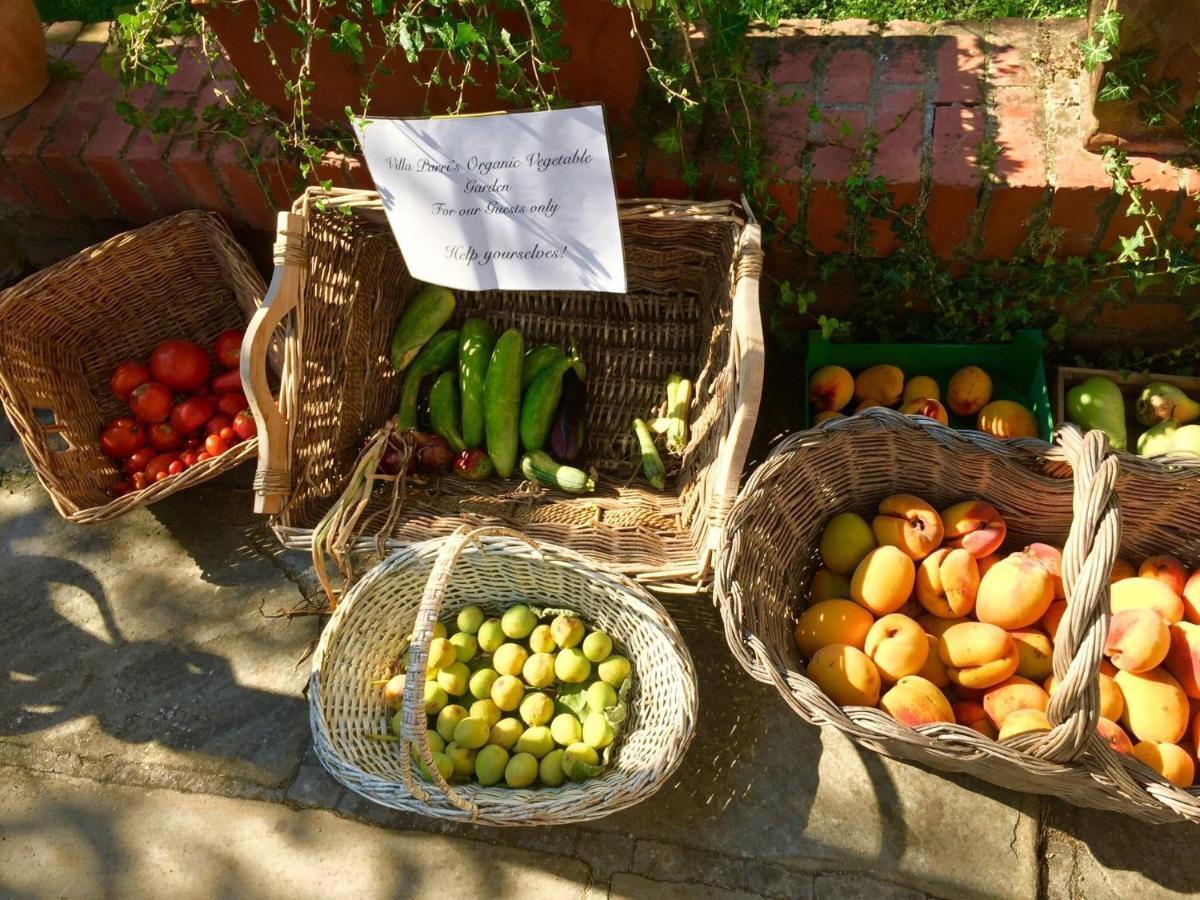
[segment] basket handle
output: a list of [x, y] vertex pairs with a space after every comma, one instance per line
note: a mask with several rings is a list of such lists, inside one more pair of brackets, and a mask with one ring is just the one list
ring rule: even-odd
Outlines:
[[473, 822], [480, 811], [475, 803], [457, 793], [441, 775], [434, 764], [427, 734], [427, 716], [424, 706], [424, 688], [428, 665], [428, 654], [434, 627], [441, 613], [447, 588], [454, 570], [468, 544], [480, 542], [483, 537], [506, 537], [520, 541], [540, 555], [541, 550], [538, 544], [518, 532], [499, 526], [472, 527], [463, 524], [447, 539], [436, 557], [422, 595], [409, 648], [409, 660], [402, 706], [401, 767], [404, 785], [411, 795], [427, 802], [432, 795], [419, 785], [412, 769], [412, 749], [416, 748], [434, 784], [454, 807], [470, 814]]
[[258, 460], [253, 486], [255, 495], [254, 513], [273, 514], [279, 512], [290, 489], [288, 422], [271, 391], [267, 376], [268, 354], [274, 332], [286, 316], [297, 307], [302, 292], [306, 266], [303, 216], [281, 211], [278, 216], [277, 235], [273, 252], [275, 268], [261, 306], [255, 312], [246, 329], [240, 353], [240, 374], [248, 405], [256, 421], [258, 440]]

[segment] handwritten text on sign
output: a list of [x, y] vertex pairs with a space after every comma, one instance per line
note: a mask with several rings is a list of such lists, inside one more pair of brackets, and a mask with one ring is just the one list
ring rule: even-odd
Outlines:
[[626, 279], [610, 160], [602, 110], [598, 105], [550, 111], [432, 119], [370, 119], [358, 129], [364, 155], [409, 270], [419, 280], [459, 289], [626, 291]]

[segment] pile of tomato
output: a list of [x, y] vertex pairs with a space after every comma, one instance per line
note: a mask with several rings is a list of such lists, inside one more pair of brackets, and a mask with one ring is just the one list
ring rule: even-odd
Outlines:
[[115, 396], [128, 403], [133, 416], [111, 420], [99, 434], [102, 453], [121, 462], [125, 477], [112, 485], [113, 496], [120, 496], [176, 474], [204, 460], [221, 455], [233, 445], [256, 435], [256, 426], [243, 390], [238, 367], [243, 331], [230, 329], [217, 337], [210, 355], [203, 347], [185, 340], [166, 340], [155, 347], [147, 361], [127, 360], [116, 367], [109, 384]]

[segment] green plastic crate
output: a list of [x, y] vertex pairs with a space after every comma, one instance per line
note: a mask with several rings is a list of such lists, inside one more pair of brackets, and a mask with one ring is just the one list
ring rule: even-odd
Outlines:
[[[830, 342], [819, 332], [810, 332], [804, 380], [803, 426], [811, 427], [812, 411], [809, 398], [809, 385], [813, 371], [827, 365], [840, 365], [856, 375], [868, 367], [879, 364], [890, 364], [900, 367], [907, 379], [917, 375], [932, 376], [939, 384], [944, 402], [948, 382], [955, 372], [968, 365], [978, 366], [988, 373], [994, 385], [994, 399], [1018, 401], [1033, 411], [1042, 439], [1049, 441], [1054, 428], [1054, 418], [1044, 369], [1042, 333], [1037, 328], [1017, 331], [1012, 342], [1003, 344], [847, 344]], [[955, 428], [975, 429], [975, 420], [950, 414], [950, 425]]]

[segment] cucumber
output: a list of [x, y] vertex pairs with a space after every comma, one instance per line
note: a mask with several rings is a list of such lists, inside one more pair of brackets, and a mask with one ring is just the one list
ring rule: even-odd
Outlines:
[[594, 492], [596, 483], [582, 470], [555, 462], [549, 455], [542, 451], [534, 451], [523, 456], [521, 462], [521, 471], [526, 478], [548, 487], [572, 493]]
[[457, 454], [468, 448], [458, 431], [458, 424], [460, 415], [457, 376], [453, 371], [447, 371], [437, 377], [431, 390], [429, 401], [430, 419], [434, 432], [444, 438]]
[[484, 381], [496, 340], [494, 329], [485, 319], [469, 318], [460, 329], [459, 352], [459, 386], [461, 397], [461, 436], [466, 445], [472, 449], [482, 447], [485, 438], [484, 415]]
[[524, 392], [537, 376], [550, 366], [564, 358], [566, 355], [560, 346], [553, 344], [544, 344], [526, 351], [523, 361], [521, 379], [521, 388]]
[[524, 347], [521, 333], [515, 329], [508, 329], [497, 340], [486, 373], [484, 387], [484, 409], [486, 448], [498, 474], [503, 478], [509, 478], [516, 469], [521, 391], [520, 383]]
[[434, 335], [412, 361], [405, 376], [401, 389], [399, 404], [395, 418], [397, 431], [402, 432], [417, 428], [417, 406], [421, 382], [425, 377], [445, 370], [455, 363], [458, 349], [458, 330], [447, 330]]
[[569, 370], [574, 370], [581, 380], [586, 379], [586, 370], [581, 360], [573, 355], [564, 358], [546, 368], [535, 378], [526, 391], [521, 405], [520, 422], [520, 435], [522, 447], [528, 452], [542, 449], [545, 445], [562, 392], [563, 375]]
[[665, 485], [665, 469], [646, 422], [640, 418], [635, 418], [633, 424], [634, 430], [638, 440], [642, 461], [643, 471], [648, 482], [656, 489], [663, 490]]
[[434, 285], [425, 285], [407, 304], [393, 333], [390, 345], [390, 359], [394, 370], [402, 372], [413, 362], [421, 350], [452, 316], [456, 305], [454, 294], [446, 288]]

